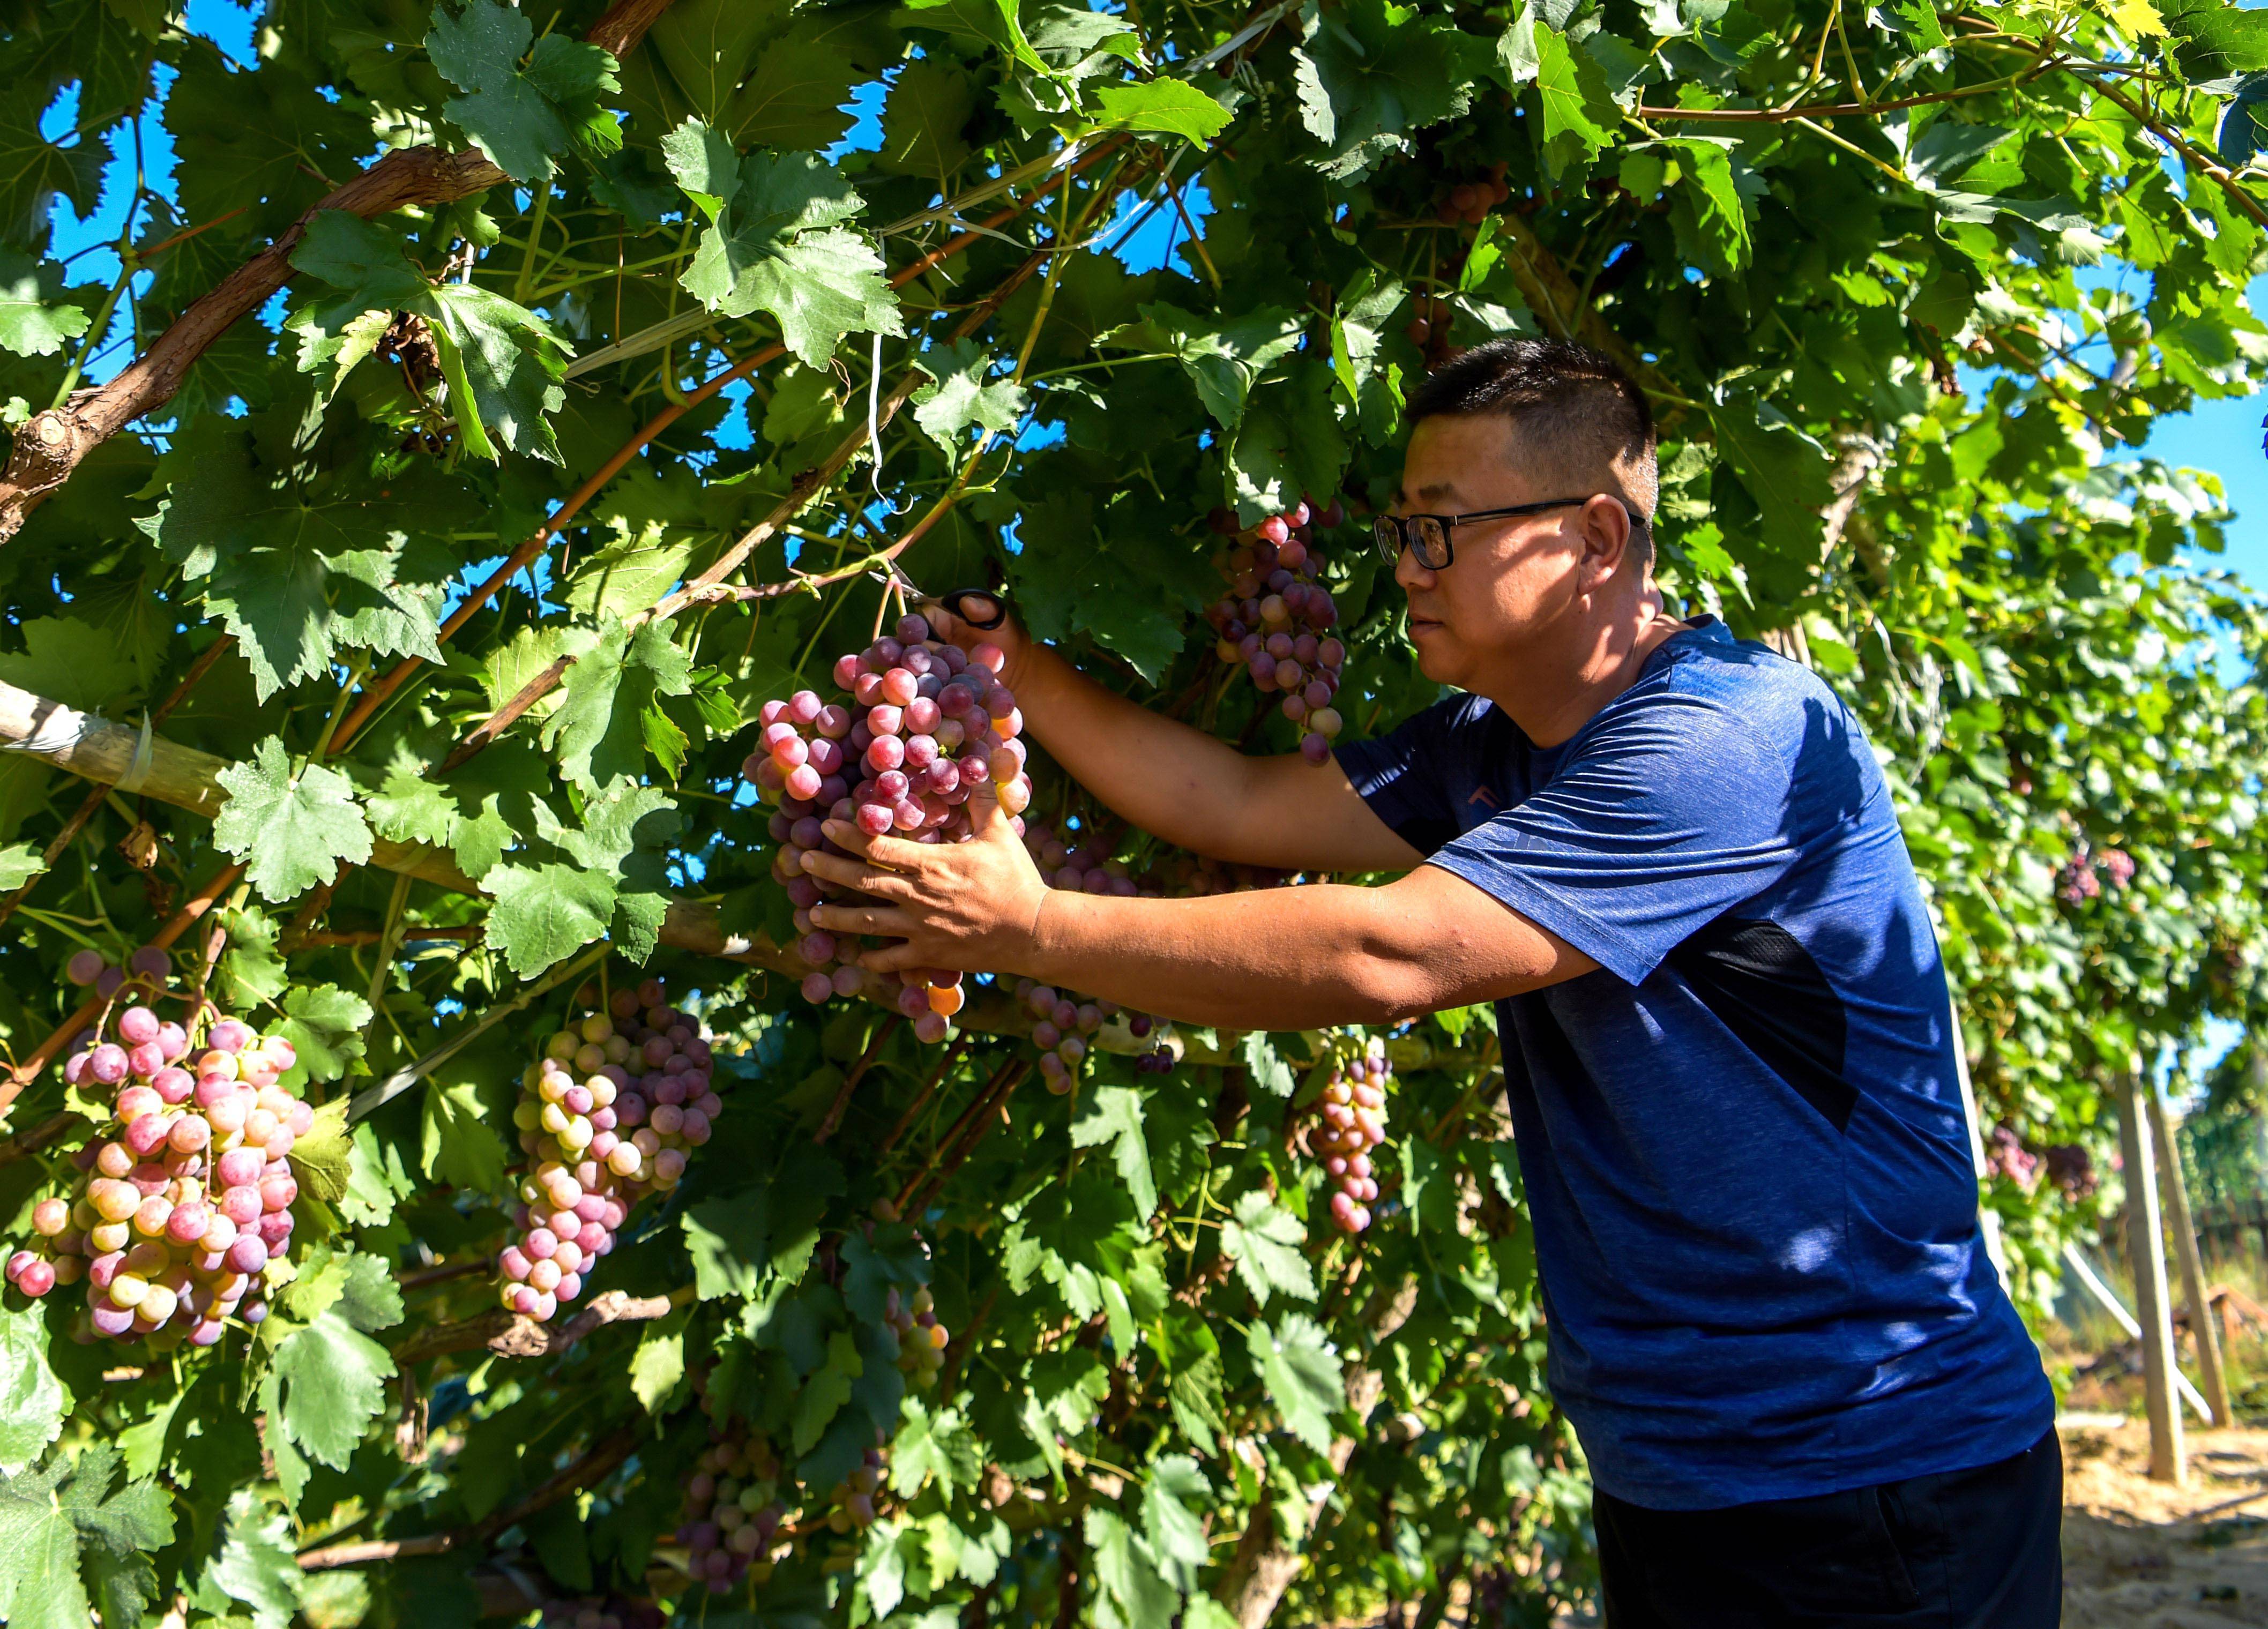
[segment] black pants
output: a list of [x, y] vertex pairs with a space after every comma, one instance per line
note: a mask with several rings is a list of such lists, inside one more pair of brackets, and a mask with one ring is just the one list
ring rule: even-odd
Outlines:
[[1850, 1624], [1899, 1629], [2055, 1629], [2060, 1617], [2062, 1468], [2058, 1441], [2051, 1429], [2029, 1450], [1995, 1464], [1833, 1494], [1702, 1511], [1654, 1512], [1595, 1493], [1594, 1510], [1603, 1581], [1605, 1629], [1804, 1629]]

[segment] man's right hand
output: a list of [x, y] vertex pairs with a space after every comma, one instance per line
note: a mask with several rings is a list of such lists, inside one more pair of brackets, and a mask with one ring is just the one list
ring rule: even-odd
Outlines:
[[[991, 643], [1003, 652], [1005, 660], [999, 677], [1005, 686], [1022, 697], [1033, 645], [1027, 634], [1012, 617], [1003, 617], [997, 626], [980, 629], [937, 601], [929, 601], [918, 608], [937, 638], [970, 650], [979, 643]], [[968, 611], [986, 618], [1005, 608], [1004, 603], [991, 593], [968, 590], [959, 602]]]

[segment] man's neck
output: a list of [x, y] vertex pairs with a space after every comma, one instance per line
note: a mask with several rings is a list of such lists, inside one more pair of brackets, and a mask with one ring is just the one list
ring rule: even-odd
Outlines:
[[1609, 622], [1574, 630], [1550, 652], [1523, 652], [1504, 681], [1481, 692], [1512, 718], [1533, 745], [1553, 748], [1571, 739], [1603, 707], [1635, 682], [1650, 656], [1668, 638], [1690, 626], [1661, 612], [1658, 597]]

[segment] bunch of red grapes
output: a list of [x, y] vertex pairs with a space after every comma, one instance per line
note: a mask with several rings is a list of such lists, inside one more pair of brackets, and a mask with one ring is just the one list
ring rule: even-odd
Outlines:
[[901, 1345], [897, 1366], [917, 1390], [932, 1387], [942, 1367], [949, 1337], [947, 1330], [936, 1317], [932, 1294], [925, 1286], [916, 1289], [910, 1297], [902, 1298], [895, 1285], [887, 1292], [884, 1320], [898, 1335]]
[[1377, 1200], [1380, 1191], [1371, 1156], [1384, 1140], [1386, 1087], [1392, 1075], [1382, 1039], [1372, 1037], [1359, 1054], [1343, 1057], [1336, 1064], [1322, 1094], [1321, 1115], [1324, 1128], [1311, 1142], [1337, 1188], [1329, 1203], [1334, 1223], [1348, 1235], [1364, 1232], [1372, 1221], [1369, 1205]]
[[[970, 650], [932, 638], [926, 618], [912, 614], [899, 620], [894, 635], [837, 659], [833, 679], [850, 704], [826, 703], [812, 689], [763, 704], [759, 749], [743, 764], [743, 773], [776, 807], [769, 829], [779, 845], [772, 868], [795, 910], [799, 955], [810, 969], [800, 989], [813, 1004], [861, 991], [867, 977], [856, 964], [861, 940], [816, 928], [808, 915], [813, 905], [847, 891], [804, 872], [806, 853], [843, 851], [823, 834], [823, 818], [855, 824], [871, 837], [892, 832], [924, 843], [967, 841], [973, 835], [968, 800], [988, 780], [1020, 833], [1031, 795], [1020, 715], [1012, 693], [998, 681], [1005, 657], [998, 646], [982, 642]], [[925, 1043], [943, 1040], [965, 997], [957, 969], [922, 969], [900, 973], [895, 1004]]]
[[[1123, 1009], [1111, 1001], [1077, 1002], [1026, 979], [1017, 988], [1018, 998], [1031, 1004], [1035, 1015], [1035, 1037], [1042, 1049], [1042, 1074], [1050, 1091], [1066, 1093], [1087, 1048], [1086, 1038]], [[1121, 897], [1159, 897], [1159, 890], [1136, 880], [1123, 862], [1068, 841], [1053, 828], [1041, 827], [1026, 832], [1025, 842], [1044, 881], [1053, 889]], [[1137, 1072], [1170, 1072], [1174, 1065], [1173, 1055], [1160, 1044], [1136, 1057]], [[1151, 1014], [1128, 1014], [1129, 1030], [1138, 1040], [1150, 1036], [1159, 1027]], [[1066, 1041], [1079, 1043], [1065, 1051]], [[1049, 1067], [1050, 1055], [1058, 1067]]]
[[[688, 1149], [707, 1143], [722, 1105], [712, 1080], [713, 1052], [696, 1018], [668, 1006], [663, 981], [650, 977], [635, 990], [616, 991], [606, 1006], [549, 1036], [542, 1058], [525, 1072], [513, 1118], [527, 1162], [512, 1220], [519, 1235], [499, 1255], [500, 1299], [506, 1309], [541, 1322], [581, 1294], [586, 1270], [612, 1249], [629, 1212], [645, 1193], [674, 1190], [685, 1172]], [[598, 1007], [600, 991], [587, 985], [578, 994], [580, 1006]]]
[[555, 1599], [545, 1602], [541, 1611], [541, 1629], [660, 1629], [665, 1619], [653, 1602], [606, 1597], [593, 1599]]
[[313, 1124], [313, 1109], [280, 1082], [298, 1061], [291, 1043], [228, 1016], [207, 1023], [202, 1002], [187, 1028], [138, 1002], [109, 1017], [120, 999], [158, 999], [172, 966], [166, 951], [145, 946], [121, 969], [90, 950], [71, 958], [66, 976], [111, 999], [96, 1028], [80, 1036], [63, 1067], [68, 1085], [114, 1088], [114, 1118], [71, 1157], [82, 1174], [70, 1196], [40, 1199], [31, 1218], [45, 1251], [17, 1250], [6, 1264], [6, 1280], [29, 1297], [85, 1279], [87, 1311], [78, 1338], [147, 1339], [155, 1349], [217, 1344], [232, 1316], [254, 1324], [265, 1318], [264, 1270], [289, 1247], [298, 1188], [286, 1157]]
[[688, 1574], [715, 1595], [725, 1594], [768, 1551], [788, 1512], [780, 1497], [783, 1468], [768, 1438], [749, 1432], [744, 1421], [734, 1420], [729, 1426], [711, 1426], [711, 1441], [684, 1482], [683, 1514], [675, 1536], [689, 1550]]
[[1233, 512], [1223, 508], [1212, 512], [1215, 530], [1241, 539], [1218, 560], [1232, 593], [1206, 610], [1221, 660], [1244, 665], [1262, 692], [1281, 692], [1283, 715], [1301, 730], [1300, 750], [1312, 763], [1323, 764], [1344, 723], [1332, 703], [1341, 682], [1346, 646], [1329, 631], [1338, 621], [1337, 607], [1319, 579], [1322, 560], [1313, 540], [1314, 530], [1334, 528], [1344, 520], [1344, 506], [1336, 499], [1318, 513], [1304, 499], [1286, 513], [1268, 517], [1248, 534], [1239, 534]]

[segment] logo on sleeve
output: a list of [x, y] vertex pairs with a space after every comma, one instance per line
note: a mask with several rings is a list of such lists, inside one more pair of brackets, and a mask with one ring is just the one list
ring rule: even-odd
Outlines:
[[1466, 800], [1469, 805], [1480, 805], [1492, 810], [1498, 807], [1495, 799], [1486, 786], [1477, 786]]

